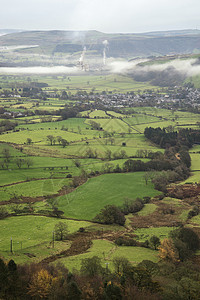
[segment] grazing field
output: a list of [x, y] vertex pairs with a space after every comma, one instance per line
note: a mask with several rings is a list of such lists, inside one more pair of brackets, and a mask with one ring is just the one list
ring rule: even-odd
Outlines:
[[152, 213], [157, 209], [157, 205], [153, 204], [149, 203], [151, 204], [145, 204], [145, 205], [141, 211], [139, 212], [138, 213], [139, 216], [144, 216], [148, 215]]
[[200, 153], [192, 153], [190, 154], [191, 158], [191, 164], [192, 162], [191, 166], [191, 170], [194, 171], [200, 171]]
[[[20, 249], [20, 245], [16, 242], [23, 242], [23, 249], [45, 242], [52, 242], [52, 234], [54, 227], [59, 221], [57, 218], [50, 218], [39, 216], [19, 216], [15, 217], [11, 217], [1, 221], [1, 234], [0, 251], [10, 251], [10, 239], [12, 236], [14, 248], [14, 252]], [[69, 233], [75, 232], [81, 227], [85, 227], [90, 225], [90, 223], [82, 221], [62, 220], [62, 222], [66, 223], [68, 226]]]
[[[11, 217], [1, 221], [1, 228], [0, 251], [2, 255], [6, 258], [12, 257], [17, 262], [27, 262], [31, 259], [26, 255], [27, 252], [36, 256], [37, 260], [39, 260], [44, 257], [50, 255], [52, 251], [52, 234], [54, 227], [59, 221], [57, 218], [50, 218], [38, 216], [18, 216], [16, 217]], [[81, 227], [86, 227], [91, 225], [90, 223], [82, 221], [62, 220], [62, 222], [66, 223], [68, 227], [69, 233], [75, 232]], [[69, 242], [65, 243], [61, 242], [55, 242], [55, 248], [54, 252], [58, 251], [59, 252], [64, 249], [69, 247]], [[14, 255], [10, 253], [10, 241], [12, 237]]]
[[100, 110], [96, 110], [96, 108], [93, 112], [92, 110], [81, 112], [80, 115], [84, 117], [85, 116], [91, 118], [91, 119], [96, 118], [111, 118], [105, 113], [107, 112]]
[[191, 172], [191, 173], [190, 177], [186, 179], [186, 180], [182, 182], [182, 184], [189, 183], [200, 183], [200, 171], [194, 171], [196, 172]]
[[200, 152], [200, 145], [194, 145], [192, 149], [191, 148], [190, 152], [196, 152], [196, 153]]
[[22, 196], [27, 197], [32, 197], [32, 198], [40, 196], [52, 195], [57, 193], [64, 185], [68, 185], [71, 180], [65, 178], [63, 179], [48, 179], [42, 180], [32, 181], [21, 183], [7, 187], [4, 187], [0, 188], [0, 197], [1, 201], [5, 201], [10, 200], [11, 197], [12, 199], [12, 196], [18, 197]]
[[200, 215], [196, 215], [198, 216], [193, 217], [190, 221], [194, 226], [196, 225], [200, 226]]
[[[126, 123], [119, 119], [100, 119], [100, 118], [95, 121], [100, 124], [100, 125], [103, 129], [104, 130], [108, 132], [114, 132], [112, 131], [119, 133], [128, 133], [129, 126]], [[90, 124], [90, 120], [86, 119], [85, 123], [88, 124]]]
[[73, 141], [77, 141], [84, 137], [80, 134], [78, 134], [61, 130], [56, 130], [51, 129], [53, 130], [35, 130], [31, 131], [27, 130], [17, 132], [13, 132], [8, 134], [4, 134], [0, 136], [0, 141], [6, 142], [9, 143], [22, 144], [26, 144], [27, 140], [27, 138], [31, 138], [33, 143], [42, 144], [42, 145], [46, 144], [50, 144], [50, 142], [48, 142], [47, 137], [48, 135], [52, 135], [56, 137], [60, 136], [70, 142]]
[[163, 240], [164, 238], [168, 238], [169, 232], [172, 231], [173, 228], [171, 227], [159, 227], [155, 228], [143, 228], [134, 230], [134, 234], [138, 235], [137, 236], [137, 239], [141, 242], [145, 242], [145, 241], [150, 239], [150, 237], [154, 235], [160, 238], [160, 240]]
[[148, 257], [148, 259], [154, 262], [158, 262], [158, 252], [151, 249], [144, 248], [138, 247], [127, 247], [123, 246], [119, 247], [109, 241], [99, 240], [94, 240], [92, 246], [87, 253], [82, 254], [75, 256], [60, 259], [56, 262], [62, 263], [71, 271], [76, 270], [80, 270], [81, 264], [81, 260], [87, 258], [91, 257], [96, 256], [100, 257], [102, 266], [109, 269], [113, 271], [114, 270], [114, 266], [112, 262], [113, 258], [118, 257], [124, 257], [128, 259], [133, 265], [137, 264]]
[[59, 121], [50, 122], [31, 124], [26, 124], [20, 125], [16, 128], [24, 128], [32, 131], [35, 130], [57, 130], [55, 129], [61, 130], [62, 128], [71, 132], [73, 131], [76, 133], [82, 133], [84, 130], [84, 134], [86, 131], [87, 133], [92, 135], [92, 133], [89, 129], [92, 127], [88, 124], [87, 125], [83, 122], [85, 122], [85, 119], [83, 118], [68, 118], [70, 119]]
[[117, 205], [121, 205], [126, 197], [132, 199], [136, 199], [137, 197], [152, 196], [158, 195], [160, 193], [154, 189], [152, 183], [148, 183], [148, 185], [144, 185], [143, 172], [136, 172], [138, 173], [114, 174], [107, 174], [99, 176], [98, 177], [89, 179], [85, 184], [77, 188], [76, 190], [69, 194], [64, 196], [61, 196], [57, 199], [59, 208], [65, 212], [65, 216], [79, 219], [92, 220], [100, 211], [105, 205], [112, 204]]

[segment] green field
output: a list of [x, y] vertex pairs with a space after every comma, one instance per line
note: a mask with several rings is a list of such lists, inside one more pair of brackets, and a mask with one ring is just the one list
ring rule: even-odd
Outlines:
[[104, 268], [109, 267], [107, 268], [113, 271], [114, 267], [112, 260], [116, 257], [124, 257], [128, 259], [134, 266], [139, 263], [143, 260], [148, 258], [150, 260], [154, 262], [158, 262], [158, 255], [157, 251], [145, 248], [137, 247], [126, 247], [124, 246], [118, 247], [111, 242], [102, 240], [94, 240], [92, 246], [87, 253], [82, 254], [61, 259], [60, 259], [55, 263], [63, 263], [71, 272], [73, 269], [80, 270], [81, 264], [81, 260], [85, 258], [90, 258], [94, 256], [97, 256], [101, 258], [101, 263]]
[[137, 239], [141, 242], [145, 242], [145, 241], [150, 239], [150, 237], [154, 235], [158, 237], [162, 240], [168, 237], [170, 230], [171, 232], [173, 228], [171, 227], [159, 227], [155, 228], [143, 228], [134, 230], [134, 235], [135, 233], [137, 235]]
[[59, 208], [65, 212], [65, 216], [79, 219], [92, 220], [96, 215], [105, 205], [112, 204], [117, 205], [121, 205], [126, 197], [133, 199], [139, 197], [150, 196], [154, 196], [160, 193], [154, 189], [152, 184], [144, 185], [143, 172], [136, 172], [138, 173], [114, 174], [107, 174], [99, 176], [98, 177], [89, 179], [85, 184], [79, 187], [74, 191], [68, 195], [62, 196], [57, 199]]
[[187, 183], [192, 183], [190, 182], [195, 183], [199, 183], [200, 181], [200, 171], [195, 171], [197, 172], [192, 172], [190, 177], [184, 181], [183, 180], [182, 184]]
[[49, 144], [47, 140], [47, 136], [50, 135], [56, 136], [54, 137], [60, 136], [65, 139], [69, 142], [81, 140], [84, 137], [80, 134], [61, 130], [56, 130], [51, 129], [53, 130], [34, 130], [32, 131], [26, 130], [18, 132], [13, 132], [8, 134], [4, 134], [0, 136], [0, 141], [7, 142], [7, 143], [24, 144], [26, 143], [27, 139], [31, 137], [33, 143], [42, 144], [42, 145]]
[[26, 197], [30, 197], [34, 198], [40, 196], [52, 195], [57, 193], [64, 185], [68, 185], [71, 180], [64, 178], [66, 179], [48, 179], [42, 180], [32, 181], [21, 183], [7, 187], [4, 187], [0, 188], [0, 197], [1, 201], [6, 201], [15, 196], [18, 197], [22, 196]]
[[190, 154], [191, 158], [191, 162], [192, 162], [191, 166], [191, 170], [194, 171], [200, 171], [200, 153], [192, 153]]
[[[52, 243], [52, 234], [55, 225], [60, 221], [55, 218], [50, 218], [38, 216], [20, 216], [18, 217], [11, 217], [1, 221], [1, 230], [0, 247], [0, 251], [3, 256], [7, 258], [11, 257], [17, 262], [27, 262], [31, 259], [24, 253], [31, 253], [36, 255], [37, 259], [40, 259], [45, 256], [51, 254], [52, 250], [51, 241]], [[85, 227], [90, 226], [90, 223], [82, 221], [62, 220], [64, 222], [68, 225], [69, 234], [75, 232], [81, 227]], [[64, 244], [59, 242], [55, 242], [55, 248], [54, 252], [63, 250], [63, 248], [69, 247], [69, 243]], [[10, 241], [12, 237], [14, 255], [10, 253]]]
[[[60, 221], [56, 218], [50, 218], [38, 216], [20, 216], [16, 217], [11, 217], [1, 221], [1, 234], [0, 251], [9, 251], [10, 241], [11, 236], [13, 240], [14, 250], [15, 251], [19, 250], [19, 246], [17, 242], [23, 242], [23, 249], [45, 242], [50, 242], [52, 239], [52, 231], [54, 230], [54, 226]], [[75, 232], [81, 227], [85, 227], [90, 225], [90, 223], [82, 221], [62, 220], [62, 222], [65, 222], [68, 226], [69, 233]]]
[[139, 212], [138, 213], [139, 216], [146, 216], [152, 213], [157, 209], [157, 205], [151, 203], [149, 204], [145, 204], [145, 205], [141, 211]]

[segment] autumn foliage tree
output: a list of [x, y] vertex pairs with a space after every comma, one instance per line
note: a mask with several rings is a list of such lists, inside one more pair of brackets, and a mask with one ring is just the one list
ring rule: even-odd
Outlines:
[[43, 269], [41, 269], [41, 270], [34, 274], [32, 278], [31, 282], [29, 286], [29, 294], [33, 297], [43, 299], [47, 297], [50, 293], [51, 289], [56, 282], [58, 278], [54, 278], [47, 270]]
[[175, 246], [172, 238], [167, 239], [166, 237], [161, 243], [161, 244], [158, 249], [159, 249], [159, 256], [160, 258], [165, 260], [169, 260], [175, 263], [179, 261], [179, 256], [178, 251]]

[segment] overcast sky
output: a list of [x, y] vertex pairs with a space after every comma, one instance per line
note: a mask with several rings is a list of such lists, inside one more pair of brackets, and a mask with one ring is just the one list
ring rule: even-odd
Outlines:
[[48, 30], [53, 29], [76, 30], [97, 30], [108, 33], [117, 32], [128, 33], [178, 29], [200, 29], [200, 0], [0, 0], [1, 7], [0, 12], [0, 29], [24, 29], [33, 30], [43, 29]]

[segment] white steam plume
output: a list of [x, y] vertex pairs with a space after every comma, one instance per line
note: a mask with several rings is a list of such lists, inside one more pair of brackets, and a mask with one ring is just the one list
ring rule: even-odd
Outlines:
[[84, 62], [85, 55], [86, 51], [86, 47], [84, 45], [83, 50], [82, 52], [79, 60], [80, 64], [83, 64]]
[[109, 41], [105, 40], [102, 42], [104, 46], [103, 53], [103, 64], [106, 65], [106, 51], [108, 46], [108, 42]]

